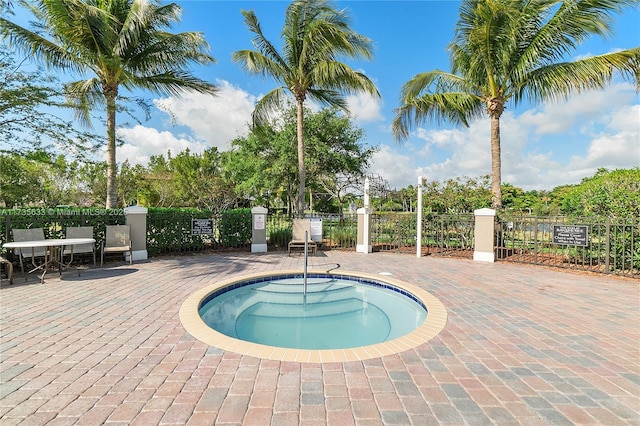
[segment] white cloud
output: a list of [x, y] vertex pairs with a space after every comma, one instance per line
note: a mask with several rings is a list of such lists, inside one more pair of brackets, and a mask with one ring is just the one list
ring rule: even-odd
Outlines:
[[572, 156], [569, 162], [569, 167], [595, 169], [602, 167], [611, 169], [618, 168], [628, 168], [640, 166], [640, 105], [634, 105], [626, 108], [620, 108], [613, 112], [606, 128], [602, 132], [592, 139], [585, 154]]
[[205, 142], [189, 138], [181, 137], [177, 137], [168, 131], [159, 131], [156, 129], [138, 125], [132, 128], [118, 128], [118, 135], [125, 141], [124, 145], [117, 148], [116, 152], [117, 162], [121, 163], [127, 160], [132, 164], [147, 164], [152, 155], [166, 155], [169, 149], [174, 156], [188, 148], [193, 153], [202, 153], [208, 146]]
[[359, 94], [347, 97], [347, 104], [351, 115], [358, 122], [370, 122], [383, 120], [384, 118], [381, 112], [382, 101], [381, 99], [377, 99], [366, 93], [359, 93]]
[[225, 81], [218, 81], [219, 91], [216, 96], [207, 95], [190, 92], [179, 98], [174, 97], [159, 99], [154, 101], [159, 108], [170, 112], [176, 123], [187, 127], [191, 130], [197, 139], [202, 139], [210, 146], [217, 146], [222, 152], [230, 149], [230, 143], [235, 137], [246, 135], [256, 99], [255, 97]]
[[410, 184], [416, 185], [417, 181], [418, 171], [415, 165], [414, 158], [408, 155], [400, 153], [397, 148], [387, 145], [382, 145], [379, 149], [373, 156], [371, 164], [370, 171], [379, 175], [388, 183], [391, 188], [403, 188]]
[[[549, 189], [562, 184], [579, 183], [582, 178], [591, 176], [602, 166], [610, 169], [636, 167], [640, 165], [640, 105], [633, 103], [635, 94], [632, 85], [618, 83], [603, 91], [589, 92], [574, 96], [562, 103], [546, 104], [539, 108], [525, 111], [519, 115], [507, 110], [501, 118], [501, 144], [502, 180], [525, 189]], [[396, 187], [404, 187], [414, 182], [419, 174], [428, 179], [442, 181], [455, 177], [484, 175], [491, 173], [490, 138], [490, 124], [487, 118], [470, 122], [470, 127], [439, 129], [418, 128], [402, 150], [384, 146], [374, 159], [372, 170], [391, 182]], [[413, 146], [414, 152], [406, 153]]]
[[[128, 159], [131, 164], [146, 164], [152, 155], [166, 155], [169, 149], [174, 155], [188, 148], [193, 153], [201, 153], [209, 147], [217, 147], [220, 151], [229, 150], [231, 140], [248, 132], [248, 124], [254, 107], [255, 97], [225, 81], [218, 81], [219, 91], [215, 97], [191, 92], [186, 93], [181, 97], [172, 97], [153, 100], [159, 109], [171, 115], [174, 122], [154, 127], [136, 126], [132, 128], [118, 128], [118, 134], [126, 143], [116, 149], [118, 163]], [[164, 126], [167, 130], [158, 130]]]
[[523, 124], [531, 126], [534, 132], [541, 135], [548, 134], [559, 134], [567, 132], [579, 122], [585, 130], [590, 128], [594, 121], [601, 121], [615, 106], [629, 105], [635, 96], [633, 87], [629, 84], [616, 84], [605, 90], [594, 90], [577, 94], [564, 101], [544, 103], [540, 108], [531, 109], [518, 116]]

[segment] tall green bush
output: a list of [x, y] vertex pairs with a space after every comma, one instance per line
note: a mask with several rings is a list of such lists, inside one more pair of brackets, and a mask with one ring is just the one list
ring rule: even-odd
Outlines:
[[[216, 235], [191, 235], [191, 223], [192, 219], [209, 219], [213, 218], [213, 213], [209, 210], [204, 210], [193, 208], [149, 208], [147, 222], [147, 249], [150, 255], [162, 253], [202, 251], [211, 246], [215, 246], [217, 242]], [[214, 220], [214, 230], [215, 228], [215, 218]]]
[[252, 216], [250, 208], [242, 208], [240, 209], [235, 209], [222, 212], [219, 227], [219, 231], [222, 245], [226, 248], [234, 248], [243, 247], [250, 244], [252, 235], [252, 225], [251, 227]]

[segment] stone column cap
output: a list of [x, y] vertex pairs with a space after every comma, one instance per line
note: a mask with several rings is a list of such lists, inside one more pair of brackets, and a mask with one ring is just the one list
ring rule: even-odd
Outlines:
[[144, 207], [138, 206], [131, 206], [124, 208], [124, 211], [125, 215], [132, 214], [146, 214], [148, 213], [148, 209]]
[[484, 208], [480, 209], [474, 210], [474, 215], [477, 216], [495, 216], [496, 214], [496, 210], [488, 208]]

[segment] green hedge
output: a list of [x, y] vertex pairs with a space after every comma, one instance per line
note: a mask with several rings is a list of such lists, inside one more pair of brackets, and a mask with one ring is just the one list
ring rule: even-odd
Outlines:
[[201, 252], [220, 246], [216, 232], [212, 235], [191, 235], [191, 229], [192, 219], [212, 219], [214, 223], [214, 232], [216, 229], [217, 219], [211, 211], [192, 208], [149, 208], [147, 219], [147, 251], [151, 255], [178, 253]]
[[250, 207], [241, 209], [229, 210], [222, 212], [219, 225], [219, 230], [222, 246], [225, 248], [235, 248], [244, 247], [250, 245], [252, 236], [252, 215]]
[[[25, 208], [23, 209], [8, 209], [0, 210], [0, 244], [13, 240], [11, 230], [15, 228], [43, 228], [45, 238], [64, 238], [68, 227], [85, 226], [93, 226], [96, 243], [96, 247], [100, 247], [104, 239], [106, 225], [125, 224], [124, 209], [78, 208]], [[6, 254], [8, 250], [1, 250]]]

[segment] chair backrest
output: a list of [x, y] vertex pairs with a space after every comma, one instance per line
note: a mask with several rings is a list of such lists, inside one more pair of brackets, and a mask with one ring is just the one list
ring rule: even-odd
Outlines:
[[295, 241], [305, 241], [305, 231], [307, 234], [307, 240], [311, 242], [311, 225], [309, 219], [293, 219], [292, 239]]
[[[36, 241], [45, 240], [43, 228], [29, 228], [27, 229], [12, 229], [13, 236], [13, 240], [17, 242], [32, 241]], [[20, 256], [28, 258], [39, 256], [45, 256], [45, 247], [37, 247], [32, 250], [31, 248], [19, 249]]]
[[[66, 239], [75, 238], [93, 238], [93, 226], [81, 226], [77, 227], [68, 227], [66, 230]], [[90, 253], [94, 252], [95, 248], [95, 244], [91, 243], [87, 244], [83, 244], [73, 245], [73, 253]], [[70, 247], [64, 251], [68, 251], [72, 248]]]
[[105, 247], [131, 247], [130, 230], [130, 225], [106, 225], [105, 243]]

